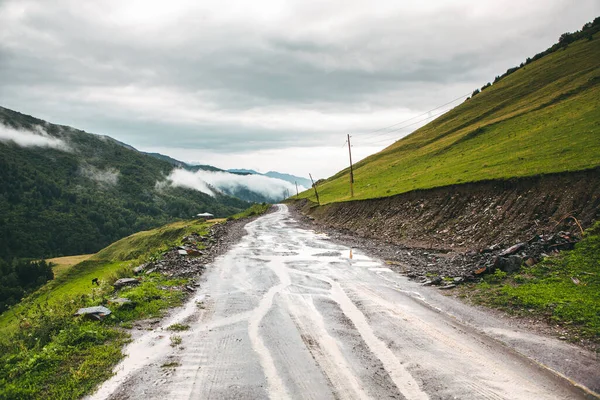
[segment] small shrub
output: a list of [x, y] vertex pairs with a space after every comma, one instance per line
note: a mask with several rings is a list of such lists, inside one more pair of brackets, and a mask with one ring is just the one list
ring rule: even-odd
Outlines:
[[181, 337], [177, 335], [174, 335], [170, 337], [171, 347], [175, 347], [181, 344], [182, 343], [182, 339]]
[[174, 331], [184, 331], [189, 330], [190, 326], [189, 325], [176, 323], [177, 324], [170, 325], [167, 329], [167, 330]]
[[507, 276], [507, 273], [499, 269], [496, 269], [494, 273], [489, 275], [487, 275], [485, 279], [490, 283], [499, 283], [503, 281]]

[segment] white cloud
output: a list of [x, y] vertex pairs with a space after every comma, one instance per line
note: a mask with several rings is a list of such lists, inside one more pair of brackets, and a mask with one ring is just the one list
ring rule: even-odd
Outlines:
[[180, 187], [193, 189], [202, 192], [211, 196], [215, 196], [215, 192], [208, 186], [206, 182], [193, 172], [187, 170], [181, 169], [173, 169], [165, 181], [156, 183], [158, 187], [165, 186], [165, 183], [175, 187]]
[[[295, 193], [295, 185], [283, 180], [259, 175], [242, 175], [225, 172], [219, 172], [205, 171], [201, 170], [194, 172], [182, 169], [174, 169], [165, 180], [169, 185], [194, 189], [213, 196], [215, 195], [213, 188], [221, 192], [228, 194], [232, 194], [239, 190], [248, 190], [257, 193], [274, 201], [282, 200], [287, 194], [292, 195]], [[299, 185], [299, 190], [303, 190], [307, 189]]]
[[51, 136], [40, 126], [36, 126], [34, 131], [29, 130], [15, 129], [6, 125], [0, 124], [0, 141], [5, 142], [11, 142], [22, 147], [45, 147], [57, 149], [63, 151], [73, 151], [68, 144], [62, 140]]
[[93, 180], [102, 185], [108, 185], [113, 186], [117, 184], [120, 173], [117, 169], [110, 168], [105, 170], [99, 169], [91, 165], [82, 165], [80, 168], [80, 173], [89, 179]]

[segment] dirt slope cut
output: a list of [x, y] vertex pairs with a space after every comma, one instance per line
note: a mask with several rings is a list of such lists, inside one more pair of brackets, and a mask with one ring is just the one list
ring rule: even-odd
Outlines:
[[567, 216], [574, 216], [585, 228], [600, 218], [600, 167], [592, 170], [507, 180], [489, 181], [449, 186], [427, 190], [418, 190], [386, 198], [330, 204], [314, 208], [314, 203], [304, 201], [303, 211], [314, 217], [317, 222], [333, 228], [352, 231], [364, 237], [375, 238], [400, 245], [441, 249], [479, 249], [496, 243], [511, 244], [529, 239], [536, 234], [554, 232], [562, 229], [577, 230], [573, 220]]

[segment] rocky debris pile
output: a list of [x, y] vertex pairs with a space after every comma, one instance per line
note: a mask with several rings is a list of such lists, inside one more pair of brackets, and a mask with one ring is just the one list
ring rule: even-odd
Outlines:
[[[321, 226], [317, 229], [326, 232], [332, 240], [362, 251], [374, 257], [384, 260], [391, 269], [423, 284], [437, 286], [442, 289], [448, 289], [464, 282], [480, 280], [485, 274], [494, 273], [497, 269], [511, 274], [519, 270], [524, 266], [533, 266], [545, 257], [555, 255], [560, 251], [572, 249], [579, 239], [577, 235], [564, 231], [553, 234], [535, 235], [529, 240], [511, 245], [501, 243], [476, 251], [459, 252], [454, 250], [429, 249], [396, 245], [384, 235], [378, 238], [365, 237], [347, 229], [337, 229]], [[290, 207], [290, 211], [297, 223], [309, 229], [315, 229], [314, 223], [294, 207]]]
[[513, 273], [519, 271], [523, 264], [530, 267], [536, 264], [544, 258], [558, 253], [560, 251], [573, 249], [579, 239], [574, 235], [568, 232], [561, 231], [555, 234], [541, 235], [536, 235], [526, 242], [518, 243], [502, 250], [500, 245], [495, 245], [480, 251], [478, 255], [474, 257], [478, 267], [472, 271], [474, 275], [481, 275], [487, 273], [494, 273], [497, 269], [507, 273]]
[[160, 260], [143, 264], [134, 268], [133, 271], [138, 276], [155, 272], [174, 277], [191, 277], [199, 275], [205, 270], [207, 264], [211, 263], [216, 257], [224, 251], [232, 244], [236, 242], [244, 233], [243, 226], [249, 221], [245, 220], [229, 221], [213, 225], [207, 235], [202, 235], [198, 233], [193, 233], [182, 238], [181, 245], [172, 248], [165, 252]]

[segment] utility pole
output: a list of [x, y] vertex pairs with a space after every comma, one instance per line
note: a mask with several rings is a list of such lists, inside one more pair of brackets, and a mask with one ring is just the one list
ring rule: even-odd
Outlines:
[[298, 194], [299, 195], [297, 182], [295, 180], [294, 184], [295, 183], [297, 195], [296, 195], [298, 198]]
[[349, 152], [350, 168], [350, 187], [351, 197], [355, 196], [354, 195], [354, 191], [353, 187], [354, 181], [353, 172], [353, 168], [351, 152], [351, 147], [350, 136], [348, 133], [347, 138], [348, 148]]
[[311, 180], [313, 188], [315, 192], [316, 200], [317, 198], [317, 202], [320, 206], [320, 202], [317, 189], [316, 184], [315, 184], [311, 174], [309, 172], [309, 176]]

